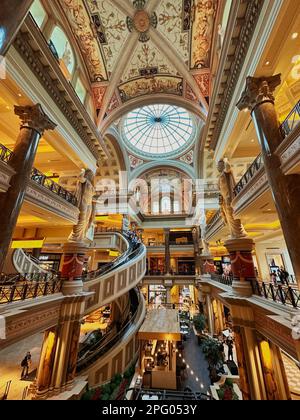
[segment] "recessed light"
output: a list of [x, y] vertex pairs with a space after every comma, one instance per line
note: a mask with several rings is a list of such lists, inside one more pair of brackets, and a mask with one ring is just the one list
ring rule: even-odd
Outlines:
[[292, 38], [293, 40], [297, 39], [299, 34], [296, 32], [292, 34]]
[[18, 93], [18, 97], [22, 97], [22, 94], [20, 93]]
[[256, 141], [253, 139], [252, 138], [251, 143], [254, 143]]
[[265, 65], [268, 66], [270, 65], [270, 61], [266, 61]]

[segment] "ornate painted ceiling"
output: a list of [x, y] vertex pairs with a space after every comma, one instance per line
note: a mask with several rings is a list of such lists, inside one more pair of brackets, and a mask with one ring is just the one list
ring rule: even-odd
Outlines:
[[203, 105], [201, 109], [207, 109], [210, 95], [210, 70], [212, 41], [219, 0], [58, 0], [68, 20], [78, 43], [88, 70], [98, 116], [98, 126], [110, 115], [125, 104], [147, 95], [160, 95], [180, 97], [187, 101]]

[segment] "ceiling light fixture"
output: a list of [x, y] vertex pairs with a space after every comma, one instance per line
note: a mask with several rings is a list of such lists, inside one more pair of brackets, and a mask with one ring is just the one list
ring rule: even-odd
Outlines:
[[296, 32], [294, 33], [293, 33], [291, 38], [294, 40], [297, 39], [299, 34]]
[[268, 66], [270, 65], [270, 61], [266, 61], [265, 65]]

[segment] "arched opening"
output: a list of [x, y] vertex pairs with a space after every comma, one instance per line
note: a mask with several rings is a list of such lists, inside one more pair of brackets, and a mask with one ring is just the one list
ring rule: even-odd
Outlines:
[[49, 43], [52, 52], [56, 58], [59, 62], [61, 69], [68, 80], [71, 80], [73, 74], [75, 69], [76, 62], [74, 54], [70, 42], [68, 38], [64, 32], [59, 26], [55, 26], [52, 32]]

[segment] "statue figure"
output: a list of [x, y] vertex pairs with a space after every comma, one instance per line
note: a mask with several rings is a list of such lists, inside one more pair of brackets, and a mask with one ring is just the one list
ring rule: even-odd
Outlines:
[[240, 238], [247, 237], [247, 234], [242, 224], [240, 219], [235, 219], [233, 212], [232, 202], [234, 197], [233, 193], [235, 184], [235, 182], [231, 167], [229, 163], [222, 160], [218, 164], [218, 170], [220, 174], [219, 182], [220, 196], [220, 200], [221, 214], [225, 223], [229, 227], [231, 239], [236, 239]]
[[195, 254], [196, 256], [200, 256], [202, 252], [202, 242], [201, 233], [201, 229], [199, 226], [195, 226], [194, 228], [193, 226], [192, 233], [194, 246]]
[[87, 234], [89, 230], [93, 225], [96, 209], [95, 189], [94, 184], [94, 174], [91, 170], [87, 169], [82, 171], [78, 179], [76, 190], [75, 194], [77, 199], [80, 212], [79, 217], [78, 224], [74, 226], [73, 231], [69, 238], [69, 242], [83, 243], [87, 238]]

